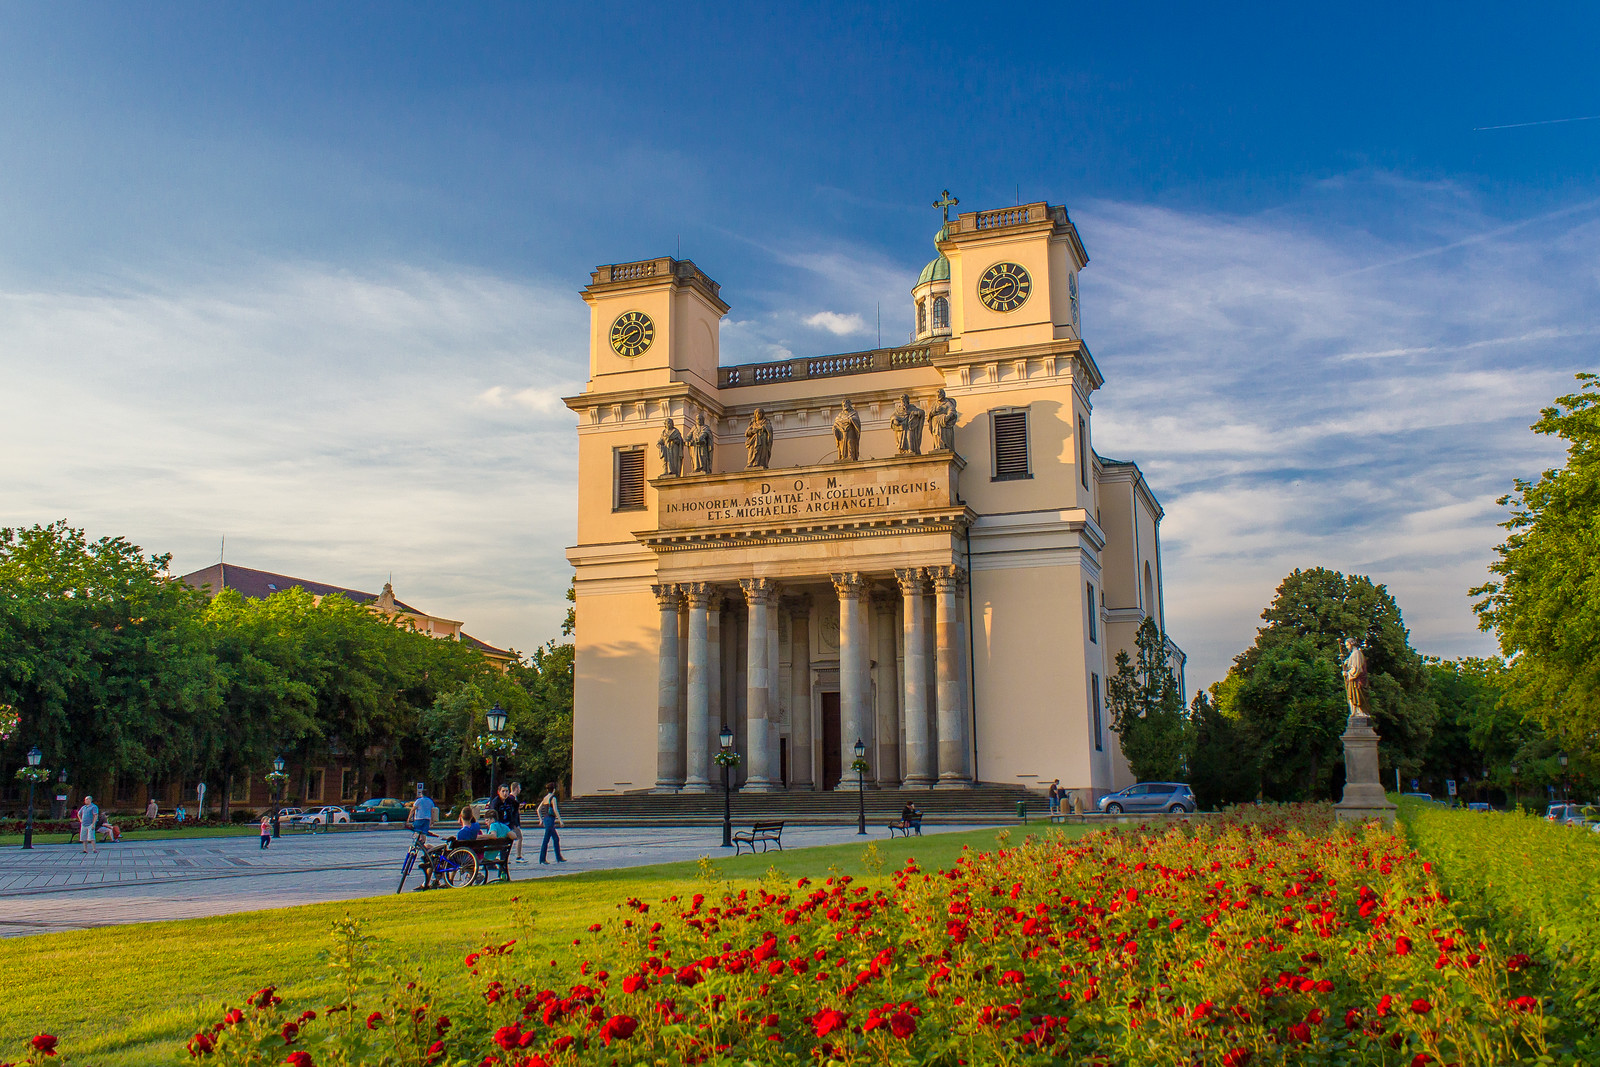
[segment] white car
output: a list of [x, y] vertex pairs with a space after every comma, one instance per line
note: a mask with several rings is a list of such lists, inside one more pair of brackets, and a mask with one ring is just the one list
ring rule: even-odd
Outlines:
[[315, 829], [338, 823], [347, 823], [351, 821], [349, 813], [341, 807], [335, 805], [306, 810], [287, 819], [290, 824]]

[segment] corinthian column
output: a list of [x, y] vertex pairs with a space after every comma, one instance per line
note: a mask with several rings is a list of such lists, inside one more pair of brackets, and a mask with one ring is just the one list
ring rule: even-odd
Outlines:
[[904, 677], [903, 714], [905, 719], [906, 761], [905, 787], [930, 788], [934, 783], [934, 757], [929, 717], [926, 650], [927, 642], [924, 571], [919, 568], [904, 568], [894, 572], [902, 593], [904, 648]]
[[831, 575], [840, 603], [840, 623], [841, 767], [848, 768], [853, 759], [853, 746], [858, 739], [871, 744], [870, 669], [866, 612], [866, 584], [859, 572], [845, 572]]
[[683, 732], [679, 717], [679, 685], [680, 681], [678, 616], [681, 597], [679, 585], [665, 584], [650, 587], [657, 599], [660, 613], [658, 687], [658, 768], [655, 792], [676, 792], [683, 785], [682, 768], [684, 763]]
[[786, 599], [791, 621], [790, 777], [792, 789], [809, 790], [813, 788], [813, 749], [809, 617], [810, 601], [808, 595]]
[[876, 753], [873, 768], [877, 784], [882, 787], [894, 787], [900, 785], [898, 680], [896, 666], [895, 613], [895, 597], [887, 591], [875, 591], [871, 597], [874, 610], [873, 623], [877, 646], [878, 682], [876, 689]]
[[[720, 591], [712, 590], [707, 612], [707, 630], [708, 662], [707, 671], [708, 708], [707, 736], [698, 742], [691, 738], [689, 744], [703, 743], [711, 755], [720, 750], [720, 730], [727, 717], [723, 699], [723, 639], [721, 629], [721, 615], [725, 597]], [[708, 774], [712, 779], [713, 790], [720, 775], [712, 772], [708, 763]]]
[[684, 587], [688, 608], [687, 671], [687, 708], [685, 733], [686, 763], [685, 792], [702, 793], [709, 791], [709, 753], [707, 745], [710, 712], [709, 707], [710, 652], [708, 625], [708, 611], [714, 595], [706, 582], [694, 582]]
[[972, 785], [970, 744], [968, 737], [965, 692], [962, 682], [960, 632], [956, 612], [958, 590], [965, 580], [964, 570], [954, 566], [931, 567], [937, 600], [936, 643], [937, 711], [939, 788], [968, 788]]
[[773, 791], [769, 719], [776, 702], [771, 700], [773, 675], [770, 665], [769, 629], [771, 625], [771, 610], [775, 595], [775, 584], [770, 578], [741, 579], [740, 584], [748, 605], [747, 654], [747, 773], [743, 789], [752, 792]]

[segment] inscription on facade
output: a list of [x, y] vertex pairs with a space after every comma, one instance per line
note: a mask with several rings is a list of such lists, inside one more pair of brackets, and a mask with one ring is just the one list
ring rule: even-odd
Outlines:
[[790, 521], [799, 522], [882, 515], [951, 506], [952, 495], [949, 484], [950, 467], [946, 464], [917, 465], [913, 470], [887, 468], [851, 471], [808, 471], [791, 474], [765, 473], [764, 477], [709, 484], [680, 483], [660, 486], [659, 518], [662, 529], [715, 526], [734, 526]]

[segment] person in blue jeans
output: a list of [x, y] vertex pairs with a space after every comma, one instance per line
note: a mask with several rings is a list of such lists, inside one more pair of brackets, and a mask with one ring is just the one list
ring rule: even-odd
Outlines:
[[557, 862], [567, 862], [561, 854], [560, 841], [556, 830], [557, 826], [564, 826], [559, 810], [556, 792], [556, 786], [553, 782], [547, 784], [545, 794], [537, 806], [536, 813], [540, 820], [544, 833], [539, 860], [541, 864], [547, 863], [547, 851], [552, 842], [554, 842]]
[[419, 784], [417, 797], [412, 807], [406, 824], [418, 834], [428, 834], [437, 810], [437, 806], [425, 793]]

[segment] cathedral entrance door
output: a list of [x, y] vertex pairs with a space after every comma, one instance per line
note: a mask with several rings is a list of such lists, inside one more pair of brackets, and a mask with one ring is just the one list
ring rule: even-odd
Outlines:
[[833, 790], [838, 787], [842, 777], [841, 734], [841, 701], [840, 692], [821, 693], [821, 712], [823, 763], [822, 787], [826, 790]]

